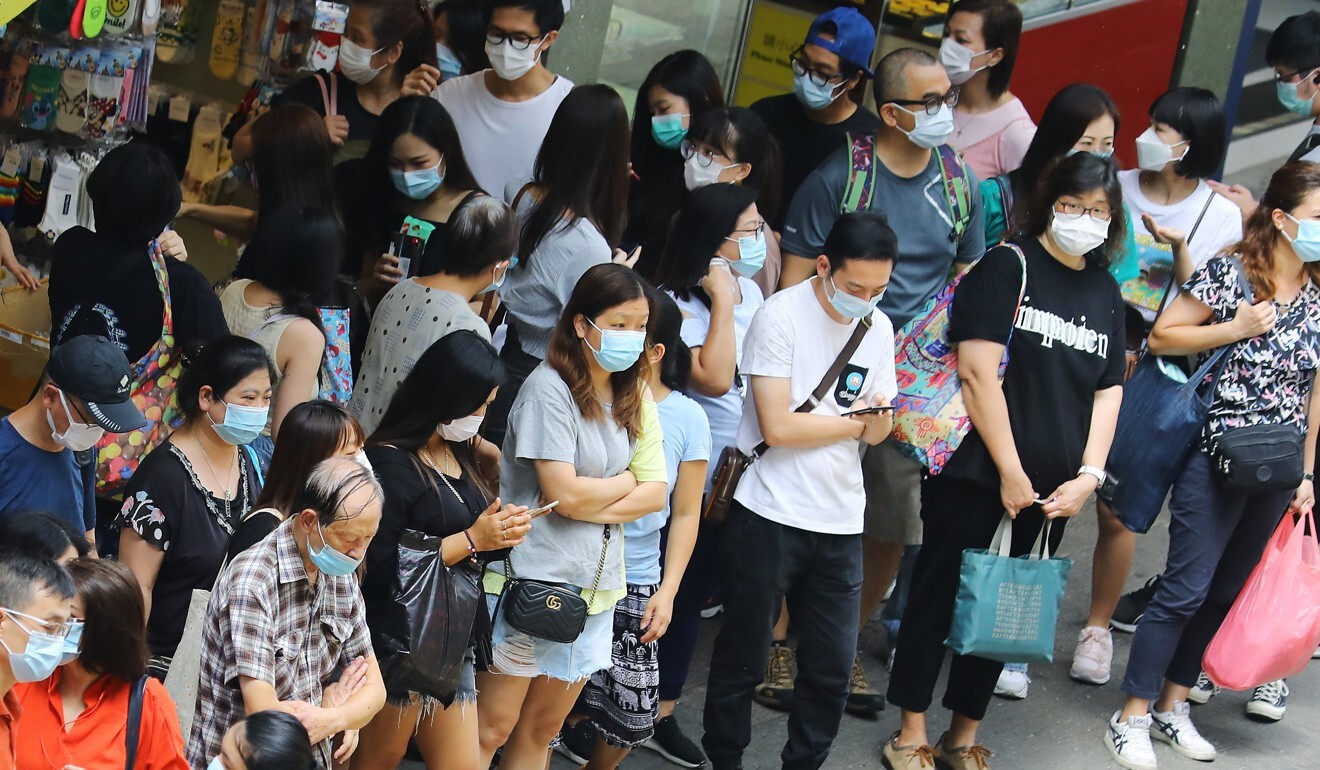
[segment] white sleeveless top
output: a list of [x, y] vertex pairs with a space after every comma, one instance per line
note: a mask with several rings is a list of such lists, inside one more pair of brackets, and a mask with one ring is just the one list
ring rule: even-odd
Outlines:
[[[220, 299], [224, 316], [231, 333], [257, 342], [265, 351], [277, 376], [277, 381], [273, 386], [273, 393], [279, 389], [278, 380], [284, 376], [276, 358], [276, 349], [284, 331], [301, 316], [281, 313], [279, 307], [259, 307], [249, 304], [245, 298], [245, 290], [253, 281], [246, 279], [234, 280], [222, 293]], [[320, 391], [314, 383], [308, 399], [315, 399]], [[269, 420], [262, 434], [268, 436], [272, 433]]]

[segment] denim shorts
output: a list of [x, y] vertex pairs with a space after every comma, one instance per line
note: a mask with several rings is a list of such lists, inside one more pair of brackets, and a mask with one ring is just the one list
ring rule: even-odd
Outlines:
[[613, 609], [587, 617], [583, 632], [574, 642], [566, 644], [535, 638], [510, 627], [505, 620], [502, 612], [496, 613], [498, 595], [487, 594], [488, 606], [493, 618], [492, 648], [493, 656], [492, 673], [531, 678], [542, 676], [567, 682], [576, 682], [586, 679], [596, 672], [609, 668], [612, 662]]
[[[474, 703], [477, 695], [475, 676], [475, 652], [469, 647], [464, 656], [453, 703], [463, 705]], [[439, 699], [405, 689], [395, 689], [387, 686], [387, 696], [386, 701], [389, 705], [404, 709], [416, 704], [421, 704], [425, 710], [445, 707]], [[380, 664], [383, 669], [389, 665], [389, 658], [380, 660]]]

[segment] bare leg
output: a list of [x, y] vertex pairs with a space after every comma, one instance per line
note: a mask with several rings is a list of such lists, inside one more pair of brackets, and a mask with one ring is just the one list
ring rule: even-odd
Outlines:
[[960, 714], [953, 713], [949, 729], [947, 745], [956, 748], [968, 746], [975, 744], [980, 720], [975, 720]]
[[497, 750], [507, 743], [511, 734], [518, 723], [520, 714], [533, 679], [479, 671], [477, 675], [478, 690], [480, 694], [478, 701], [478, 726], [480, 750], [479, 767], [488, 768]]
[[1087, 626], [1108, 627], [1131, 570], [1135, 552], [1136, 534], [1127, 529], [1114, 515], [1105, 503], [1097, 501], [1097, 513], [1098, 535], [1094, 553], [1092, 580], [1091, 606]]
[[630, 753], [630, 749], [611, 746], [598, 734], [592, 756], [589, 762], [583, 766], [583, 770], [615, 770], [624, 758]]
[[1179, 701], [1187, 701], [1191, 688], [1166, 680], [1165, 684], [1160, 696], [1157, 700], [1154, 707], [1156, 711], [1167, 712], [1172, 711], [1174, 702]]
[[897, 576], [900, 566], [904, 547], [902, 544], [881, 542], [864, 536], [862, 542], [864, 567], [859, 624], [859, 634], [873, 615], [883, 600], [884, 594]]
[[677, 705], [678, 701], [674, 700], [661, 700], [658, 704], [658, 708], [657, 721], [673, 715]]
[[778, 619], [774, 626], [772, 639], [775, 641], [784, 641], [787, 637], [789, 625], [789, 614], [786, 600], [781, 602], [781, 607]]
[[901, 729], [898, 744], [902, 746], [921, 746], [930, 744], [927, 733], [926, 718], [925, 713], [910, 712], [905, 710], [901, 714]]
[[1126, 701], [1119, 719], [1120, 722], [1124, 722], [1132, 717], [1143, 717], [1149, 714], [1151, 704], [1149, 700], [1129, 696]]
[[403, 709], [387, 704], [359, 733], [359, 744], [351, 760], [351, 770], [394, 770], [404, 758], [409, 740], [417, 726], [419, 707], [413, 706]]
[[446, 709], [435, 709], [430, 714], [419, 719], [417, 727], [417, 743], [428, 770], [476, 770], [483, 767], [489, 767], [489, 761], [482, 766], [477, 708], [475, 702], [461, 703], [456, 702]]
[[516, 725], [507, 740], [501, 762], [501, 770], [542, 770], [548, 761], [549, 746], [558, 734], [587, 679], [569, 683], [540, 676], [530, 681]]

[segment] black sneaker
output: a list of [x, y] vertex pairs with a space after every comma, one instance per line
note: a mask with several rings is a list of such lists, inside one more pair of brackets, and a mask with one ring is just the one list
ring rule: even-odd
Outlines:
[[702, 768], [706, 763], [706, 759], [701, 749], [683, 733], [676, 719], [672, 715], [655, 721], [653, 736], [640, 746], [655, 752], [674, 764], [687, 768]]
[[1126, 633], [1134, 633], [1137, 625], [1157, 590], [1161, 577], [1157, 575], [1150, 578], [1144, 586], [1121, 597], [1109, 624], [1113, 629]]
[[579, 766], [586, 764], [590, 760], [595, 746], [596, 732], [595, 728], [588, 719], [583, 719], [573, 726], [564, 725], [560, 732], [558, 741], [554, 747], [555, 751], [571, 760]]

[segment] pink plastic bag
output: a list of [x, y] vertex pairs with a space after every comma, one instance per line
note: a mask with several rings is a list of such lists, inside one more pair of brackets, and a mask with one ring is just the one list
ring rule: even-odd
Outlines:
[[1320, 643], [1320, 542], [1317, 538], [1313, 514], [1309, 511], [1300, 518], [1285, 514], [1269, 544], [1204, 655], [1202, 668], [1215, 684], [1230, 690], [1244, 690], [1301, 673]]

